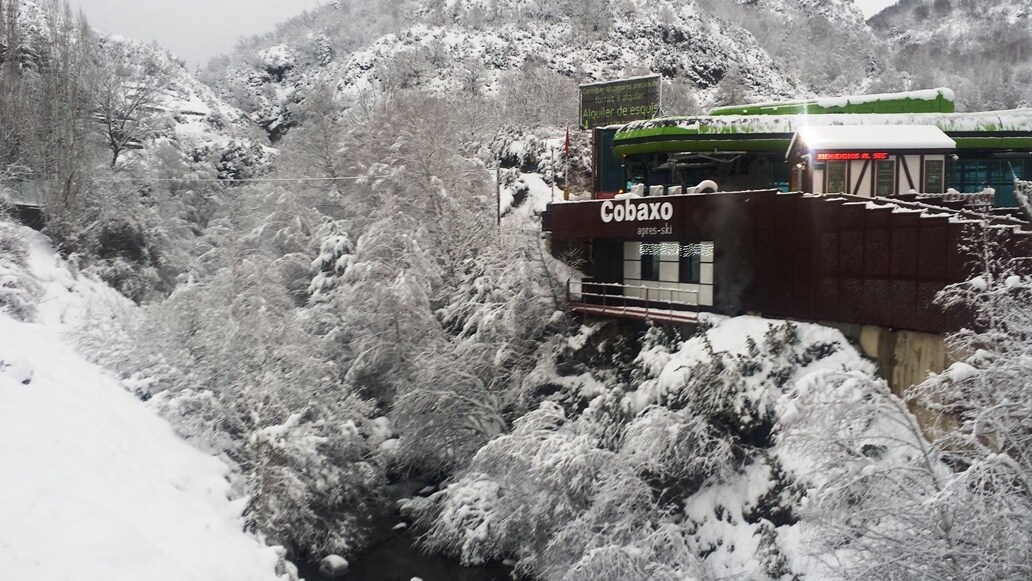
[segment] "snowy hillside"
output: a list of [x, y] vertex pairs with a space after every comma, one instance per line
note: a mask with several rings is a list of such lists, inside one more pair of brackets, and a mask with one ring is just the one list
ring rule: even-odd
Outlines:
[[864, 28], [864, 17], [862, 11], [858, 8], [853, 0], [758, 0], [754, 3], [759, 7], [769, 11], [781, 13], [799, 11], [812, 15], [819, 15], [840, 26], [858, 28]]
[[[266, 146], [267, 140], [247, 115], [218, 97], [210, 87], [199, 81], [186, 69], [183, 63], [162, 48], [121, 37], [100, 37], [99, 44], [106, 58], [127, 64], [125, 68], [138, 70], [141, 77], [156, 79], [152, 101], [146, 103], [146, 114], [150, 115], [148, 131], [126, 151], [124, 163], [154, 166], [153, 159], [163, 147], [171, 146], [183, 162], [200, 177], [227, 178], [249, 177], [273, 156], [275, 151]], [[136, 87], [144, 84], [138, 81]]]
[[[244, 113], [221, 99], [206, 85], [198, 81], [185, 67], [184, 63], [162, 48], [135, 40], [94, 31], [91, 35], [82, 36], [83, 41], [89, 43], [96, 69], [88, 73], [98, 89], [92, 104], [97, 122], [113, 124], [110, 137], [126, 140], [118, 166], [155, 166], [153, 158], [168, 154], [159, 152], [171, 145], [181, 162], [204, 177], [240, 177], [237, 170], [248, 171], [241, 166], [260, 166], [273, 152], [265, 146], [267, 140]], [[68, 19], [68, 15], [53, 12], [51, 7], [40, 0], [17, 0], [17, 11], [7, 6], [5, 14], [17, 14], [18, 28], [8, 32], [17, 44], [23, 69], [39, 69], [46, 66], [46, 50], [57, 30], [74, 31], [80, 22]]]
[[227, 580], [250, 581], [286, 579], [275, 574], [280, 558], [277, 551], [242, 531], [245, 500], [232, 493], [227, 465], [195, 449], [175, 434], [169, 424], [123, 389], [118, 379], [82, 358], [70, 344], [70, 334], [83, 325], [96, 326], [125, 315], [136, 307], [105, 285], [69, 270], [39, 233], [0, 221], [0, 443], [0, 488], [5, 496], [0, 508], [0, 575], [5, 579], [153, 580]]
[[249, 112], [253, 119], [274, 134], [299, 122], [297, 108], [311, 88], [318, 85], [334, 86], [344, 107], [358, 107], [370, 93], [413, 89], [435, 94], [498, 94], [505, 85], [514, 83], [512, 76], [530, 67], [542, 67], [572, 85], [654, 72], [699, 91], [699, 102], [712, 102], [722, 82], [735, 82], [751, 98], [770, 99], [799, 94], [799, 87], [758, 44], [748, 31], [729, 21], [714, 17], [694, 3], [664, 0], [658, 4], [633, 1], [599, 7], [592, 17], [566, 4], [541, 1], [529, 5], [515, 2], [453, 2], [443, 6], [427, 3], [416, 9], [416, 21], [349, 51], [333, 51], [343, 33], [340, 22], [349, 8], [340, 2], [321, 7], [316, 15], [305, 16], [304, 26], [283, 27], [279, 33], [254, 41], [245, 53], [234, 55], [232, 64], [220, 63], [216, 74], [205, 74], [221, 93]]
[[874, 32], [888, 43], [891, 56], [885, 60], [904, 74], [896, 76], [897, 88], [949, 86], [957, 91], [959, 110], [987, 110], [1023, 107], [1032, 104], [1032, 93], [1026, 80], [1032, 72], [1027, 56], [1032, 53], [1032, 3], [1027, 0], [993, 0], [973, 2], [965, 0], [902, 0], [871, 18], [869, 23]]

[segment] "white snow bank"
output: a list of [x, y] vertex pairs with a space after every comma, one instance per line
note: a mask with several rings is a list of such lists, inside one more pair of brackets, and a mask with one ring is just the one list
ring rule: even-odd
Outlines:
[[7, 579], [102, 581], [145, 579], [149, 581], [256, 581], [276, 579], [277, 550], [262, 545], [256, 538], [243, 532], [243, 499], [231, 500], [227, 465], [193, 448], [172, 432], [171, 427], [122, 388], [117, 380], [64, 345], [60, 332], [72, 322], [111, 314], [110, 308], [121, 302], [99, 283], [76, 278], [55, 259], [39, 235], [19, 228], [15, 235], [30, 240], [30, 267], [46, 291], [36, 323], [18, 322], [0, 311], [0, 362], [0, 400], [0, 492], [0, 577]]

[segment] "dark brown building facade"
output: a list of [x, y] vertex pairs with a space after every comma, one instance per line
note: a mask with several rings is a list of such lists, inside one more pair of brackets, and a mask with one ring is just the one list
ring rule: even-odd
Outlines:
[[[587, 258], [586, 273], [592, 280], [623, 285], [625, 294], [643, 286], [689, 288], [698, 309], [729, 315], [755, 313], [773, 317], [867, 325], [940, 334], [971, 324], [965, 312], [945, 311], [933, 302], [936, 294], [946, 286], [970, 279], [974, 265], [961, 248], [972, 229], [984, 227], [980, 215], [913, 201], [757, 191], [552, 203], [543, 216], [543, 229], [550, 233], [554, 254], [576, 248]], [[1023, 223], [1004, 217], [993, 227], [1006, 236], [1013, 255], [1032, 256], [1032, 235], [1017, 228]], [[705, 249], [702, 259], [684, 258], [699, 248]]]

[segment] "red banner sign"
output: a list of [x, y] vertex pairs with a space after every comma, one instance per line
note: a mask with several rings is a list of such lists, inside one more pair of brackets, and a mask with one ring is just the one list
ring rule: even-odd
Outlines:
[[888, 159], [889, 154], [886, 152], [830, 152], [826, 153], [816, 153], [816, 161], [838, 161], [861, 160], [883, 160]]

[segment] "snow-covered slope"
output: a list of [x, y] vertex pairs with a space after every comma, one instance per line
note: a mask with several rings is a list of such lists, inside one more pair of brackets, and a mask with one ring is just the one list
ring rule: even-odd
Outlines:
[[904, 85], [909, 83], [914, 87], [949, 86], [957, 92], [957, 105], [960, 110], [986, 110], [1025, 107], [1032, 103], [1032, 91], [1025, 80], [1032, 72], [1027, 56], [1032, 53], [1032, 0], [901, 0], [870, 19], [869, 24], [876, 35], [888, 42], [894, 66], [903, 73], [897, 79]]
[[83, 324], [101, 324], [136, 307], [103, 284], [72, 273], [53, 252], [45, 238], [28, 229], [0, 221], [0, 373], [0, 519], [0, 578], [46, 580], [223, 580], [256, 581], [277, 579], [278, 553], [242, 531], [245, 499], [231, 497], [228, 466], [190, 446], [173, 432], [172, 427], [122, 388], [118, 380], [84, 359], [68, 344], [68, 333]]
[[162, 177], [231, 178], [249, 177], [262, 171], [275, 152], [268, 147], [268, 139], [244, 112], [229, 104], [187, 70], [183, 61], [155, 45], [91, 30], [87, 35], [80, 32], [84, 22], [60, 11], [60, 3], [49, 4], [40, 0], [18, 0], [4, 9], [4, 16], [16, 14], [17, 28], [5, 34], [17, 42], [15, 49], [24, 71], [45, 71], [55, 37], [77, 45], [88, 64], [89, 97], [96, 121], [97, 144], [111, 146], [123, 139], [128, 140], [115, 155], [118, 169], [132, 168], [138, 175], [146, 175], [159, 167], [179, 169], [179, 175]]
[[708, 14], [692, 1], [599, 3], [598, 13], [587, 14], [564, 3], [506, 1], [487, 3], [472, 0], [439, 4], [426, 3], [418, 9], [412, 23], [352, 51], [332, 51], [330, 46], [341, 43], [339, 23], [346, 8], [340, 1], [320, 8], [314, 16], [306, 16], [304, 28], [288, 27], [259, 41], [216, 78], [210, 79], [226, 97], [249, 112], [253, 119], [274, 134], [299, 122], [296, 109], [312, 86], [333, 85], [345, 107], [357, 104], [368, 90], [420, 89], [435, 94], [471, 92], [494, 95], [506, 84], [506, 76], [534, 62], [578, 84], [655, 72], [697, 88], [704, 103], [712, 99], [723, 79], [734, 76], [749, 96], [761, 99], [796, 95], [800, 89], [744, 28]]
[[275, 154], [267, 145], [267, 139], [244, 112], [221, 99], [210, 87], [199, 81], [186, 69], [184, 63], [162, 48], [123, 37], [107, 36], [99, 39], [103, 58], [127, 63], [135, 67], [140, 67], [161, 78], [160, 89], [149, 109], [153, 116], [153, 129], [141, 143], [125, 152], [125, 162], [148, 165], [163, 147], [171, 146], [185, 165], [200, 177], [236, 178], [249, 177]]

